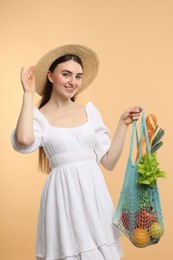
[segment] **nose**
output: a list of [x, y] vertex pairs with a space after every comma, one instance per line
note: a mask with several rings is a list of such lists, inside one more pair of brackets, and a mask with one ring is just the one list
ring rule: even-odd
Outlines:
[[71, 76], [69, 82], [70, 85], [74, 86], [75, 84], [75, 77]]

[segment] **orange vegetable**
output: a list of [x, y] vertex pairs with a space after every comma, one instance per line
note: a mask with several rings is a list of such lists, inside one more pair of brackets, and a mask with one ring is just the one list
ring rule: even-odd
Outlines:
[[136, 228], [133, 232], [132, 237], [132, 241], [135, 246], [140, 247], [144, 247], [148, 245], [150, 241], [150, 236], [147, 230], [142, 228]]

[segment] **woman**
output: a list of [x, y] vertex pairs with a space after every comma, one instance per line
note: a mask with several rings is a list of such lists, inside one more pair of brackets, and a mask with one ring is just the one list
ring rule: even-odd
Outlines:
[[[42, 194], [39, 217], [36, 250], [36, 259], [55, 260], [61, 259], [72, 260], [119, 260], [122, 254], [119, 238], [121, 234], [112, 224], [113, 216], [115, 211], [101, 171], [99, 167], [100, 162], [107, 170], [113, 170], [121, 154], [128, 125], [140, 117], [140, 107], [130, 108], [121, 115], [116, 131], [111, 141], [98, 109], [90, 102], [83, 106], [75, 103], [75, 97], [93, 81], [97, 74], [99, 62], [96, 53], [84, 46], [71, 44], [59, 47], [47, 53], [40, 59], [35, 68], [31, 67], [25, 71], [21, 69], [21, 80], [24, 92], [23, 103], [16, 128], [12, 133], [11, 138], [14, 149], [22, 153], [28, 153], [40, 148], [40, 165], [43, 170], [51, 168]], [[33, 106], [33, 99], [35, 91], [42, 96], [39, 109]]]

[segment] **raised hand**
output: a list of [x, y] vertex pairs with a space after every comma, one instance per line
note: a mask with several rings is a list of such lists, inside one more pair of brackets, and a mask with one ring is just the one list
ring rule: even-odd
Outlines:
[[33, 66], [31, 66], [25, 71], [23, 67], [21, 69], [20, 78], [21, 76], [21, 81], [24, 92], [30, 93], [33, 94], [35, 93], [35, 75], [34, 71], [35, 67]]

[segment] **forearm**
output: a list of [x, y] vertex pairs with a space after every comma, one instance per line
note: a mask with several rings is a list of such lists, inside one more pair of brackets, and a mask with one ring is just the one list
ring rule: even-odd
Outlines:
[[27, 146], [32, 144], [34, 141], [33, 122], [33, 94], [29, 93], [24, 93], [23, 97], [23, 101], [22, 106], [18, 120], [15, 133], [16, 140], [20, 146]]
[[123, 149], [124, 144], [127, 131], [128, 127], [128, 125], [124, 124], [125, 123], [121, 120], [120, 120], [117, 127], [116, 131], [112, 139], [110, 147], [108, 151], [103, 158], [102, 157], [101, 164], [108, 170], [113, 170], [118, 160], [119, 159]]

